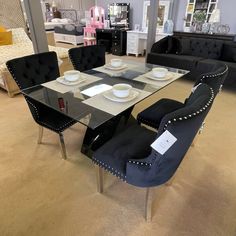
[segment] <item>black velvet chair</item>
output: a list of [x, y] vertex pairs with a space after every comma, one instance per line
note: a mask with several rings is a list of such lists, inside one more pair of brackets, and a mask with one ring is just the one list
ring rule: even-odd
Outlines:
[[86, 46], [77, 48], [73, 48], [69, 50], [69, 56], [75, 70], [78, 70], [82, 72], [88, 70], [92, 69], [96, 67], [103, 66], [105, 63], [105, 47], [100, 45], [94, 45], [90, 46]]
[[[10, 60], [6, 64], [12, 76], [21, 90], [26, 88], [44, 83], [49, 81], [54, 80], [60, 75], [58, 65], [57, 56], [55, 52], [47, 52]], [[59, 138], [61, 147], [62, 157], [66, 160], [66, 150], [63, 136], [62, 132], [69, 127], [76, 123], [76, 121], [57, 111], [48, 107], [45, 105], [27, 96], [25, 96], [26, 101], [28, 105], [34, 120], [39, 126], [39, 134], [38, 143], [41, 143], [43, 134], [43, 127], [53, 131], [59, 134]]]
[[[169, 99], [164, 98], [153, 104], [149, 107], [143, 111], [138, 114], [137, 117], [138, 122], [141, 123], [145, 124], [155, 129], [158, 129], [161, 120], [164, 116], [164, 115], [168, 113], [176, 110], [184, 106], [184, 105], [185, 104], [175, 100]], [[207, 84], [213, 89], [215, 96], [216, 96], [221, 89], [223, 85], [224, 81], [227, 76], [228, 71], [228, 67], [224, 64], [219, 62], [217, 62], [211, 70], [210, 72], [203, 74], [198, 77], [194, 86], [194, 89], [198, 84], [203, 83]]]
[[[184, 157], [210, 109], [214, 98], [214, 90], [205, 84], [200, 84], [190, 96], [183, 107], [167, 114], [162, 119], [159, 128], [158, 133], [152, 131], [144, 127], [137, 125], [132, 126], [116, 136], [96, 151], [93, 157], [93, 161], [97, 166], [97, 177], [98, 191], [103, 192], [103, 183], [102, 174], [103, 168], [122, 180], [132, 185], [148, 188], [147, 190], [146, 207], [146, 219], [151, 220], [151, 205], [149, 192], [149, 187], [153, 187], [161, 185], [167, 182], [173, 176]], [[150, 147], [153, 142], [162, 135], [166, 131], [168, 131], [177, 138], [177, 141], [162, 155]]]

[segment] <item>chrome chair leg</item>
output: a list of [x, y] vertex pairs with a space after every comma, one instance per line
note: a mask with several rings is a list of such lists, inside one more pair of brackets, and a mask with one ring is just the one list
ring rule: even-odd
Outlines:
[[145, 218], [146, 222], [151, 222], [152, 218], [152, 196], [153, 198], [152, 188], [146, 188], [146, 192], [145, 207]]
[[191, 147], [195, 147], [198, 139], [199, 139], [199, 135], [201, 134], [199, 130], [195, 137], [191, 145]]
[[202, 133], [204, 128], [205, 122], [203, 122], [202, 125], [194, 139], [191, 145], [193, 148], [195, 146], [197, 141], [199, 137]]
[[43, 132], [43, 128], [40, 124], [39, 127], [39, 131], [38, 140], [38, 144], [41, 144], [42, 142]]
[[66, 149], [64, 141], [64, 138], [62, 133], [59, 133], [59, 138], [61, 150], [62, 158], [66, 160], [67, 158]]
[[100, 166], [96, 165], [95, 164], [96, 172], [97, 187], [97, 191], [100, 193], [103, 193], [103, 170]]

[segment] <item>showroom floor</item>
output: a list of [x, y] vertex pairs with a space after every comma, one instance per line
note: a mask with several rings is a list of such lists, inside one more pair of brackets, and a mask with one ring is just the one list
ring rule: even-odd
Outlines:
[[[145, 193], [144, 189], [134, 187], [122, 182], [109, 174], [105, 175], [105, 190], [103, 195], [97, 193], [94, 167], [91, 161], [80, 153], [81, 142], [86, 128], [78, 124], [65, 132], [65, 138], [68, 154], [68, 161], [62, 160], [56, 134], [49, 131], [45, 132], [42, 145], [37, 145], [38, 128], [32, 119], [25, 101], [21, 95], [9, 99], [5, 91], [0, 90], [1, 112], [0, 127], [1, 132], [0, 139], [1, 146], [0, 151], [0, 236], [69, 236], [111, 236], [142, 236], [146, 235], [165, 236], [206, 236], [230, 236], [236, 235], [236, 140], [236, 128], [235, 124], [236, 114], [236, 94], [224, 90], [217, 98], [214, 105], [207, 118], [205, 127], [195, 146], [190, 149], [176, 174], [172, 185], [156, 188], [156, 195], [152, 223], [146, 223], [144, 219], [144, 205]], [[178, 99], [182, 102], [190, 92], [192, 84], [181, 79], [135, 107], [133, 115], [155, 101], [163, 97]]]

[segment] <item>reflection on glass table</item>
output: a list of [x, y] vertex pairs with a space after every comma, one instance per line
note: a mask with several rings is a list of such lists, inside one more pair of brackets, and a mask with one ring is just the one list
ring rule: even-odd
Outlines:
[[[127, 66], [124, 70], [120, 71], [107, 69], [106, 66], [93, 69], [80, 74], [83, 78], [83, 82], [73, 86], [61, 84], [57, 81], [53, 81], [49, 83], [32, 87], [23, 90], [22, 93], [26, 96], [30, 97], [52, 108], [65, 114], [92, 129], [96, 129], [97, 128], [114, 117], [132, 107], [139, 102], [175, 81], [177, 79], [185, 75], [188, 71], [172, 68], [168, 68], [168, 80], [163, 80], [163, 81], [152, 79], [150, 71], [154, 68], [159, 66], [156, 65], [141, 63], [130, 61], [123, 61]], [[111, 90], [112, 86], [119, 83], [123, 83], [131, 85], [133, 90], [138, 92], [138, 96], [134, 100], [125, 102], [117, 102], [102, 95], [105, 93], [109, 95], [106, 91]]]

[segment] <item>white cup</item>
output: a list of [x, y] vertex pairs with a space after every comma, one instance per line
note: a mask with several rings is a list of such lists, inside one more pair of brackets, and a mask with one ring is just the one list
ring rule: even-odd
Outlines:
[[78, 80], [80, 76], [80, 72], [76, 70], [70, 70], [65, 72], [64, 71], [64, 76], [65, 80], [70, 81], [68, 82], [73, 82]]
[[122, 66], [123, 62], [122, 63], [122, 59], [111, 59], [110, 64], [112, 64], [110, 65], [114, 67], [118, 67]]
[[115, 96], [120, 98], [124, 98], [129, 96], [131, 88], [132, 88], [132, 86], [128, 84], [124, 84], [120, 83], [122, 84], [117, 84], [113, 86], [112, 91]]
[[153, 68], [152, 71], [152, 75], [155, 77], [162, 78], [166, 76], [168, 72], [168, 69], [160, 67], [156, 67], [158, 68]]

